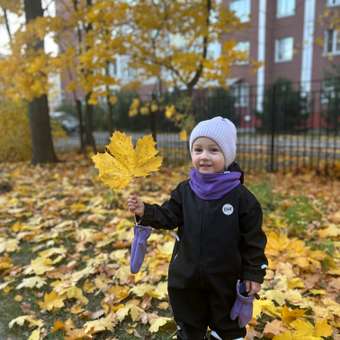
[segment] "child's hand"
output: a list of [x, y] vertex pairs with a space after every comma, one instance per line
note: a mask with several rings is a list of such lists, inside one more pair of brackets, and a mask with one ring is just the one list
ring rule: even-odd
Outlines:
[[254, 295], [258, 293], [261, 289], [261, 284], [257, 282], [246, 280], [245, 279], [246, 290], [249, 296], [250, 295]]
[[129, 211], [140, 217], [142, 217], [144, 214], [144, 204], [142, 200], [135, 194], [131, 194], [128, 198], [127, 204], [128, 202], [128, 207]]

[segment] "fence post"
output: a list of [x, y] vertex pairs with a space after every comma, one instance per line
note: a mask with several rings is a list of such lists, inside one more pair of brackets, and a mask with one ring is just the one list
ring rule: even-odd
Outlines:
[[276, 124], [276, 116], [275, 112], [276, 102], [276, 96], [277, 88], [276, 84], [274, 84], [272, 89], [272, 93], [270, 109], [270, 113], [269, 113], [271, 118], [270, 121], [270, 156], [269, 171], [271, 172], [275, 172], [276, 170], [276, 162], [275, 155], [276, 149], [275, 144]]

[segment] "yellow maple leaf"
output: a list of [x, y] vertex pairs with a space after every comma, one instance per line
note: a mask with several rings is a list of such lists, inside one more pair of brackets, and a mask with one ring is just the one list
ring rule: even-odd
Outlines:
[[318, 233], [321, 238], [325, 238], [336, 237], [340, 235], [340, 228], [334, 224], [331, 224], [330, 226], [325, 229], [319, 230]]
[[117, 303], [125, 299], [129, 294], [129, 288], [125, 286], [120, 286], [116, 285], [111, 287], [107, 290], [108, 295], [109, 294], [114, 296], [110, 297], [114, 302], [115, 303]]
[[327, 337], [331, 336], [333, 332], [331, 326], [328, 325], [327, 320], [323, 319], [324, 320], [317, 320], [315, 324], [315, 336], [320, 336]]
[[262, 314], [260, 313], [264, 313], [270, 316], [276, 317], [280, 317], [281, 313], [280, 311], [280, 307], [276, 307], [273, 302], [274, 301], [263, 299], [259, 300], [254, 300], [253, 318], [256, 318]]
[[63, 291], [63, 294], [66, 294], [67, 298], [70, 299], [74, 298], [74, 299], [78, 300], [81, 304], [85, 304], [85, 306], [88, 302], [88, 299], [84, 296], [82, 291], [80, 288], [76, 287], [70, 287]]
[[32, 262], [30, 264], [27, 268], [26, 267], [25, 274], [29, 274], [33, 272], [38, 276], [43, 274], [48, 271], [50, 271], [54, 269], [54, 267], [52, 267], [52, 260], [49, 258], [44, 258], [40, 256], [30, 261]]
[[41, 333], [40, 328], [38, 328], [34, 330], [29, 337], [28, 340], [40, 340]]
[[144, 314], [142, 313], [145, 313], [143, 309], [137, 306], [133, 305], [134, 306], [131, 306], [130, 310], [130, 314], [132, 321], [135, 321], [133, 322], [140, 320], [142, 315]]
[[13, 252], [19, 249], [19, 241], [15, 239], [8, 239], [0, 238], [0, 253], [7, 252]]
[[64, 305], [64, 301], [63, 303], [64, 298], [58, 295], [56, 292], [52, 291], [51, 293], [45, 293], [43, 302], [39, 302], [39, 304], [42, 309], [50, 311], [54, 309], [58, 309], [63, 307]]
[[35, 326], [41, 327], [43, 326], [43, 322], [44, 321], [35, 319], [32, 315], [23, 315], [14, 319], [9, 322], [9, 328], [12, 328], [15, 324], [21, 326], [23, 326], [25, 322], [28, 322], [29, 326], [32, 327], [37, 327]]
[[145, 136], [139, 139], [137, 142], [136, 148], [134, 149], [131, 136], [128, 136], [124, 133], [118, 131], [112, 134], [110, 143], [106, 148], [106, 153], [98, 153], [92, 157], [96, 167], [99, 171], [99, 178], [112, 189], [123, 189], [129, 184], [134, 177], [146, 177], [150, 172], [157, 171], [161, 165], [162, 161], [161, 157], [157, 155], [158, 151], [155, 147], [155, 143], [151, 135]]
[[288, 289], [299, 288], [303, 288], [305, 287], [304, 284], [303, 280], [301, 278], [295, 277], [290, 280], [289, 279], [287, 283], [288, 285]]
[[295, 340], [291, 332], [289, 331], [282, 333], [278, 335], [276, 335], [271, 339], [274, 340]]
[[160, 330], [158, 329], [163, 326], [172, 321], [172, 319], [168, 317], [158, 317], [158, 318], [151, 320], [150, 321], [150, 326], [149, 331], [152, 333], [156, 333]]
[[127, 317], [131, 308], [131, 306], [129, 305], [126, 306], [122, 304], [119, 304], [120, 308], [116, 310], [116, 316], [118, 320], [119, 321], [121, 322], [122, 321]]
[[300, 309], [290, 309], [289, 307], [285, 306], [282, 309], [281, 313], [281, 317], [282, 321], [286, 324], [290, 324], [293, 321], [304, 316], [305, 313], [304, 310]]
[[93, 334], [107, 330], [112, 331], [115, 325], [116, 321], [116, 316], [113, 314], [109, 314], [108, 316], [97, 320], [89, 321], [84, 324], [85, 333], [88, 334]]
[[313, 336], [314, 330], [314, 329], [313, 325], [309, 322], [305, 320], [296, 320], [290, 323], [290, 324], [301, 336], [303, 339], [303, 336]]
[[2, 257], [0, 257], [0, 270], [7, 269], [12, 267], [12, 262], [10, 257], [6, 256]]

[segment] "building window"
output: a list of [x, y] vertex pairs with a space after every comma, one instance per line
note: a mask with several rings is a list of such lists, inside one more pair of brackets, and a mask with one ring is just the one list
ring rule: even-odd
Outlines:
[[232, 86], [232, 93], [235, 100], [235, 107], [240, 107], [245, 108], [243, 107], [248, 107], [249, 103], [249, 84], [242, 82]]
[[236, 44], [235, 49], [238, 52], [242, 53], [242, 58], [239, 58], [241, 59], [235, 61], [235, 64], [238, 65], [244, 65], [249, 64], [250, 52], [250, 42], [248, 41], [241, 41]]
[[326, 31], [325, 30], [324, 47], [324, 53], [327, 54], [340, 54], [340, 31], [330, 29]]
[[230, 10], [234, 12], [236, 16], [240, 19], [241, 22], [246, 22], [250, 20], [250, 15], [251, 11], [250, 4], [250, 0], [234, 0], [230, 3], [230, 7], [229, 5]]
[[332, 6], [339, 6], [340, 4], [340, 0], [327, 0], [327, 5], [331, 7]]
[[293, 49], [294, 41], [292, 37], [287, 37], [275, 41], [275, 62], [282, 62], [291, 61], [293, 58]]
[[295, 14], [295, 9], [296, 3], [295, 5], [295, 0], [277, 0], [277, 17], [282, 17], [291, 16]]

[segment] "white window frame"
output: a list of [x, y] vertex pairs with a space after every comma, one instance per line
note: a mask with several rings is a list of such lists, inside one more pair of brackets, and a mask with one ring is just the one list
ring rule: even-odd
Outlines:
[[[284, 62], [288, 62], [293, 60], [294, 52], [294, 38], [292, 37], [283, 37], [285, 38], [277, 39], [275, 42], [275, 62], [278, 63]], [[285, 46], [284, 47], [285, 44], [289, 44], [291, 49], [291, 51], [288, 55], [288, 52], [286, 57], [284, 53], [283, 52], [283, 56], [281, 56], [281, 49], [284, 48], [285, 49], [289, 47]], [[283, 43], [283, 47], [282, 46]]]
[[236, 44], [235, 49], [238, 52], [242, 52], [247, 54], [247, 59], [243, 60], [236, 60], [234, 64], [237, 65], [245, 65], [249, 64], [250, 58], [250, 41], [240, 41]]
[[[232, 0], [229, 5], [229, 9], [235, 13], [235, 14], [239, 19], [242, 23], [250, 21], [251, 11], [251, 1], [249, 0]], [[241, 8], [242, 10], [239, 9]]]
[[281, 18], [295, 15], [296, 7], [296, 0], [277, 0], [276, 3], [276, 16], [277, 18]]
[[243, 108], [247, 108], [249, 106], [249, 102], [250, 88], [249, 84], [245, 82], [241, 82], [232, 86], [232, 92], [234, 96], [235, 100], [235, 107]]
[[[340, 55], [340, 30], [329, 29], [324, 32], [324, 55], [328, 56], [331, 55]], [[331, 51], [329, 51], [328, 47], [330, 40], [329, 36], [330, 32], [332, 32], [331, 45]], [[339, 41], [337, 44], [337, 40], [339, 39]], [[337, 48], [338, 46], [338, 50]]]
[[330, 7], [340, 6], [340, 0], [327, 0], [327, 6]]

